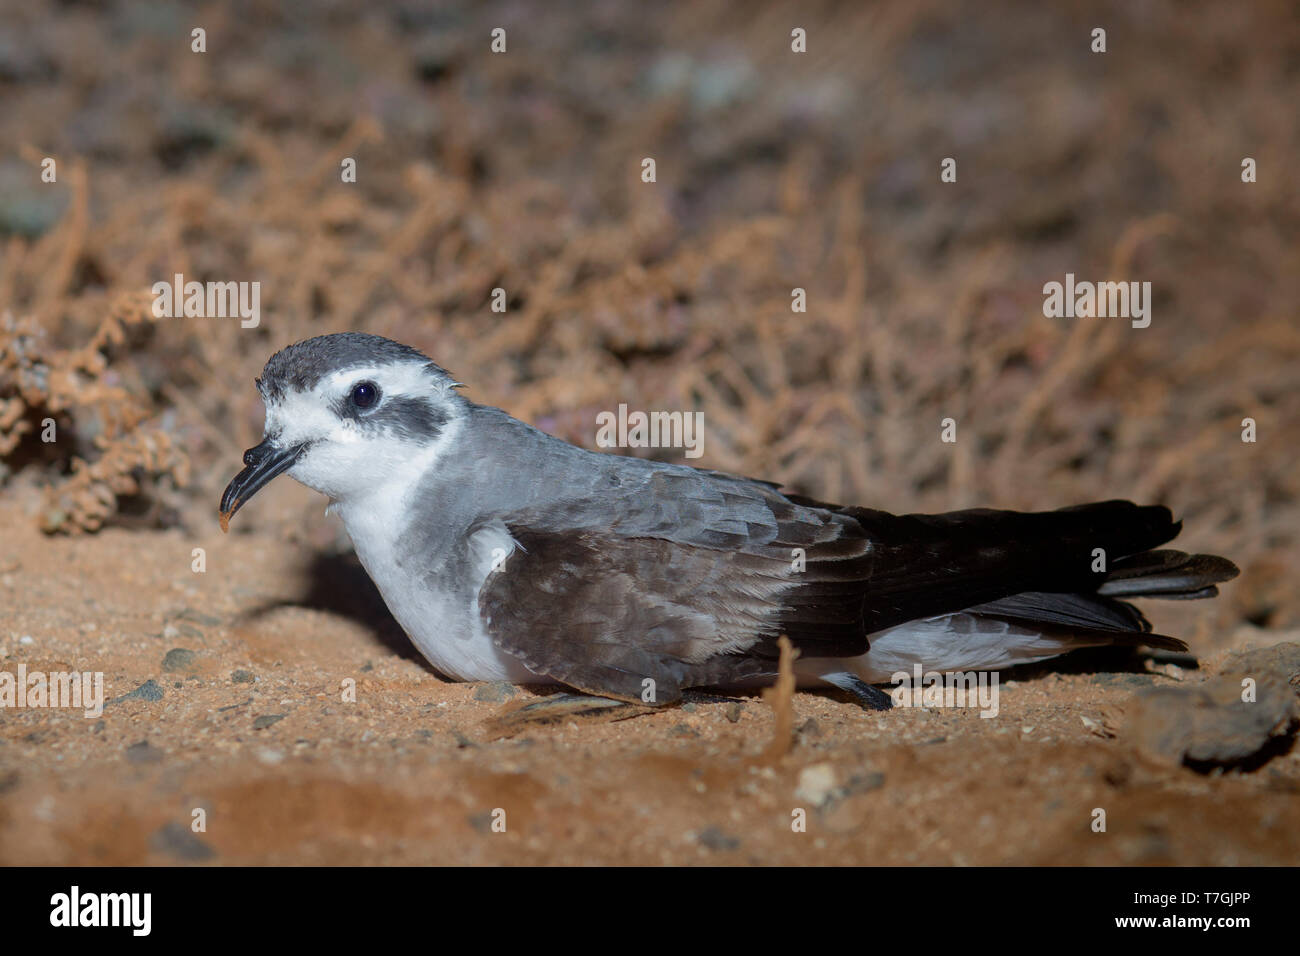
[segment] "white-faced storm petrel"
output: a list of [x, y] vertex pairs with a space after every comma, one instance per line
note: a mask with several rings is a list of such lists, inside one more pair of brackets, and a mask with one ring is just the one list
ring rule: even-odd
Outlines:
[[256, 491], [282, 472], [329, 497], [354, 543], [356, 553], [400, 625], [437, 670], [458, 680], [564, 684], [587, 693], [632, 702], [673, 703], [688, 687], [751, 687], [777, 674], [778, 638], [786, 634], [800, 652], [795, 669], [802, 685], [827, 684], [849, 690], [870, 707], [888, 704], [888, 697], [872, 686], [920, 664], [925, 673], [993, 669], [1040, 660], [1085, 646], [1124, 644], [1186, 650], [1183, 641], [1157, 634], [1127, 598], [1208, 598], [1238, 571], [1226, 558], [1159, 549], [1181, 530], [1166, 508], [1115, 500], [1039, 513], [978, 509], [939, 514], [897, 515], [783, 493], [776, 484], [716, 472], [580, 449], [457, 393], [454, 380], [420, 351], [379, 336], [345, 332], [312, 338], [273, 354], [257, 382], [266, 410], [264, 441], [244, 454], [245, 468], [228, 484], [221, 501], [222, 526]]

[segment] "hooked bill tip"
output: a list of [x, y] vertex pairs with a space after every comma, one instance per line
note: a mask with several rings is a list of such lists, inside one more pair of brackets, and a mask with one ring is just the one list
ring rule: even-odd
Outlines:
[[219, 515], [219, 523], [223, 533], [228, 533], [229, 529], [229, 523], [235, 509], [233, 508], [229, 511], [222, 511]]

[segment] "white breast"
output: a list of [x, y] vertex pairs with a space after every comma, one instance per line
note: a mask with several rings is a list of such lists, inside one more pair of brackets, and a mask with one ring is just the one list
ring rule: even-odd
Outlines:
[[378, 588], [392, 614], [423, 655], [442, 673], [457, 680], [533, 683], [545, 680], [497, 647], [485, 631], [477, 604], [479, 590], [493, 568], [517, 546], [504, 526], [489, 526], [479, 530], [469, 539], [471, 560], [463, 563], [462, 587], [442, 590], [435, 585], [438, 576], [429, 574], [430, 566], [454, 557], [431, 555], [418, 564], [399, 559], [395, 546], [410, 517], [407, 489], [388, 486], [363, 500], [341, 503], [336, 507], [362, 564]]

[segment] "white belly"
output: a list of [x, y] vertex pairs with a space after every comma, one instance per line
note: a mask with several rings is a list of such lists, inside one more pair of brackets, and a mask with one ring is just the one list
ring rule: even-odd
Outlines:
[[496, 646], [484, 628], [477, 604], [478, 591], [491, 569], [491, 560], [496, 549], [513, 550], [514, 542], [502, 531], [484, 530], [475, 535], [476, 551], [482, 554], [464, 571], [473, 581], [467, 592], [444, 591], [432, 586], [427, 564], [400, 563], [394, 551], [395, 515], [373, 507], [353, 509], [338, 508], [362, 565], [376, 585], [393, 616], [425, 658], [444, 675], [457, 680], [533, 683], [546, 681]]

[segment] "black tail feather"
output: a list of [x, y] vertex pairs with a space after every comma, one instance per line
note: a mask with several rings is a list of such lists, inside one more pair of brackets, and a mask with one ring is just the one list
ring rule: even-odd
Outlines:
[[1095, 593], [1024, 592], [971, 608], [970, 612], [1022, 625], [1066, 633], [1078, 639], [1080, 645], [1113, 644], [1144, 645], [1177, 651], [1187, 651], [1185, 641], [1151, 632], [1151, 624], [1139, 610], [1121, 598], [1145, 597], [1184, 600], [1213, 597], [1219, 593], [1216, 584], [1236, 577], [1239, 571], [1231, 561], [1216, 555], [1192, 554], [1174, 550], [1153, 550], [1122, 558], [1114, 563]]
[[1219, 556], [1206, 554], [1190, 554], [1174, 550], [1154, 550], [1116, 561], [1105, 580], [1097, 590], [1098, 594], [1110, 597], [1156, 597], [1176, 599], [1211, 597], [1218, 594], [1216, 584], [1235, 578], [1240, 572], [1232, 562]]

